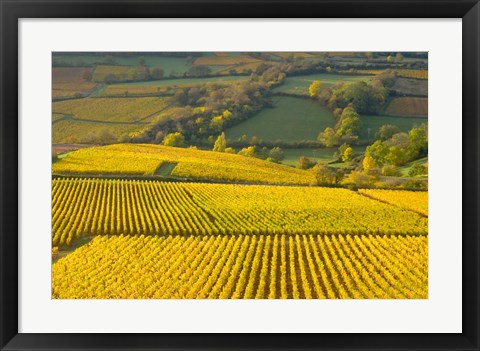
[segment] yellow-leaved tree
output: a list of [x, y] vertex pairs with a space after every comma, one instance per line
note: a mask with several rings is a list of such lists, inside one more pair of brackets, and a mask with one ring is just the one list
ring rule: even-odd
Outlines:
[[309, 87], [309, 93], [311, 97], [315, 97], [319, 94], [323, 87], [322, 83], [320, 81], [316, 80], [314, 81], [313, 81]]

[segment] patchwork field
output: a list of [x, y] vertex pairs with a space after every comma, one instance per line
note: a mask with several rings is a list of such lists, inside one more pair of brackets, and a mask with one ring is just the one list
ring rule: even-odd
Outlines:
[[52, 143], [60, 144], [79, 143], [87, 142], [91, 144], [93, 140], [89, 140], [89, 136], [94, 136], [105, 132], [113, 136], [117, 139], [124, 134], [134, 134], [139, 133], [146, 128], [147, 124], [133, 123], [114, 123], [116, 124], [97, 122], [92, 122], [81, 120], [65, 119], [55, 122], [52, 126]]
[[[164, 70], [166, 76], [170, 76], [171, 74], [182, 75], [190, 69], [191, 65], [187, 57], [173, 57], [155, 56], [147, 55], [145, 56], [139, 55], [127, 57], [115, 57], [114, 62], [119, 65], [126, 66], [138, 66], [140, 57], [144, 58], [145, 65], [151, 68], [160, 68]], [[71, 65], [100, 65], [105, 64], [105, 56], [99, 55], [93, 55], [81, 54], [73, 56], [69, 55], [55, 54], [55, 59], [61, 63]]]
[[314, 101], [305, 99], [285, 96], [273, 98], [273, 108], [267, 108], [245, 121], [237, 125], [226, 130], [226, 134], [229, 139], [234, 140], [245, 135], [250, 138], [254, 136], [266, 141], [275, 141], [280, 140], [289, 142], [307, 140], [316, 140], [318, 133], [328, 127], [334, 126], [335, 122], [332, 113], [325, 107]]
[[95, 299], [110, 298], [123, 299], [176, 298], [180, 299], [235, 298], [253, 299], [298, 298], [336, 299], [367, 298], [428, 298], [428, 237], [397, 236], [271, 235], [254, 236], [236, 235], [229, 236], [209, 235], [193, 237], [173, 236], [131, 236], [99, 237], [54, 264], [52, 268], [52, 298], [65, 298]]
[[[248, 234], [353, 234], [426, 235], [428, 228], [428, 220], [416, 213], [363, 196], [347, 189], [312, 187], [287, 187], [228, 184], [174, 183], [154, 181], [77, 179], [54, 179], [52, 186], [52, 241], [55, 246], [69, 244], [75, 239], [81, 236], [132, 234], [163, 235]], [[421, 198], [419, 202], [428, 200]]]
[[372, 78], [371, 76], [365, 75], [347, 75], [335, 74], [321, 73], [317, 74], [298, 76], [292, 76], [286, 78], [283, 84], [273, 89], [273, 93], [284, 93], [303, 96], [308, 96], [309, 94], [308, 89], [310, 85], [314, 80], [318, 80], [322, 83], [324, 87], [328, 87], [333, 85], [339, 82], [349, 82], [362, 80], [367, 81]]
[[88, 77], [91, 77], [93, 70], [92, 68], [77, 68], [55, 67], [52, 70], [52, 95], [53, 99], [81, 96], [85, 95], [92, 91], [96, 87], [96, 83], [88, 81]]
[[149, 120], [154, 118], [156, 113], [159, 113], [167, 107], [166, 99], [157, 97], [144, 97], [140, 98], [96, 98], [80, 99], [56, 102], [52, 104], [53, 113], [59, 113], [71, 115], [76, 119], [100, 121], [103, 122], [136, 122]]
[[399, 116], [415, 116], [428, 117], [428, 98], [412, 97], [400, 97], [392, 100], [389, 104], [385, 111], [386, 115]]
[[165, 92], [167, 88], [178, 87], [186, 88], [187, 87], [209, 83], [227, 84], [230, 82], [248, 79], [246, 77], [238, 76], [224, 76], [220, 77], [198, 78], [167, 79], [146, 81], [147, 82], [136, 82], [121, 84], [111, 84], [106, 87], [104, 91], [105, 94], [123, 94], [127, 91], [132, 94], [151, 93], [155, 93], [163, 91]]
[[71, 153], [66, 157], [52, 166], [52, 172], [59, 174], [105, 174], [128, 175], [153, 175], [163, 162], [172, 163], [178, 163], [171, 174], [173, 177], [224, 181], [275, 184], [296, 184], [307, 185], [315, 183], [315, 176], [310, 172], [254, 158], [250, 158], [239, 155], [157, 145], [137, 144], [116, 144], [103, 147], [97, 147], [79, 150]]

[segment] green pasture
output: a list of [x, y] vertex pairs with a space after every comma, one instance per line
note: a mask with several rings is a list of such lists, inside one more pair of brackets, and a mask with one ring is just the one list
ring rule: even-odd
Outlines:
[[397, 117], [381, 115], [360, 115], [361, 125], [361, 129], [358, 134], [360, 139], [366, 141], [370, 141], [375, 139], [375, 136], [381, 126], [388, 124], [397, 126], [402, 132], [407, 132], [411, 129], [419, 126], [423, 123], [427, 123], [429, 121], [425, 118], [411, 117]]
[[308, 89], [310, 85], [314, 80], [318, 80], [322, 82], [324, 87], [328, 87], [333, 85], [339, 82], [349, 82], [365, 80], [366, 81], [372, 78], [372, 76], [364, 75], [345, 75], [337, 74], [322, 73], [318, 74], [314, 74], [308, 75], [287, 77], [284, 81], [283, 84], [273, 89], [273, 93], [285, 93], [299, 95], [309, 95]]
[[[407, 177], [410, 170], [414, 165], [422, 165], [428, 162], [428, 157], [424, 157], [417, 160], [413, 161], [410, 162], [401, 167], [399, 167], [399, 171], [402, 176]], [[419, 177], [423, 177], [425, 176], [421, 176]]]
[[324, 130], [327, 127], [333, 127], [335, 122], [332, 113], [326, 108], [322, 106], [317, 102], [306, 99], [282, 96], [280, 97], [275, 97], [273, 101], [274, 105], [272, 108], [266, 108], [244, 122], [226, 130], [227, 137], [231, 140], [235, 140], [245, 135], [249, 138], [256, 136], [257, 138], [272, 142], [276, 141], [295, 142], [295, 141], [316, 140], [319, 132]]

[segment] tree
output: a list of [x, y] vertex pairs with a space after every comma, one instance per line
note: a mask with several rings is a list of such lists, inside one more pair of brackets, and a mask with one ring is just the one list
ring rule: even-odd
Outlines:
[[145, 66], [146, 64], [145, 58], [142, 56], [138, 58], [138, 64], [141, 66]]
[[428, 150], [428, 130], [426, 124], [422, 124], [419, 128], [413, 128], [409, 131], [408, 136], [409, 142], [410, 140], [410, 145], [408, 146], [409, 156], [411, 159], [415, 158], [420, 154], [426, 154]]
[[323, 86], [321, 82], [317, 80], [316, 80], [312, 82], [309, 87], [309, 93], [311, 97], [317, 97], [321, 90]]
[[342, 155], [342, 160], [343, 162], [347, 162], [351, 160], [353, 153], [353, 149], [351, 147], [347, 147]]
[[221, 135], [219, 135], [215, 142], [213, 149], [213, 151], [221, 152], [225, 152], [225, 151], [227, 144], [225, 134], [226, 133], [222, 132]]
[[375, 161], [373, 157], [369, 155], [365, 155], [364, 159], [363, 160], [363, 167], [365, 171], [369, 171], [375, 168], [376, 164], [375, 165]]
[[347, 134], [355, 135], [360, 128], [360, 119], [358, 114], [353, 107], [349, 106], [344, 109], [338, 122], [336, 126], [337, 130], [336, 132], [338, 136], [348, 135]]
[[412, 177], [422, 175], [426, 175], [428, 172], [427, 168], [423, 165], [419, 164], [414, 164], [410, 169], [408, 173], [409, 176]]
[[105, 128], [106, 129], [101, 129], [101, 130], [97, 132], [97, 142], [104, 145], [116, 143], [117, 139], [113, 133], [109, 130]]
[[275, 162], [280, 162], [282, 159], [283, 161], [284, 155], [283, 150], [279, 147], [274, 147], [269, 151], [268, 156], [270, 158]]
[[160, 144], [163, 140], [165, 136], [165, 133], [162, 131], [158, 131], [156, 134], [155, 139], [155, 143]]
[[163, 144], [166, 146], [180, 147], [184, 145], [185, 139], [181, 132], [174, 132], [176, 133], [171, 133], [166, 135], [163, 141]]
[[84, 80], [90, 82], [92, 80], [93, 76], [92, 72], [91, 70], [87, 70], [83, 72], [82, 77]]
[[115, 60], [113, 56], [111, 55], [106, 55], [104, 59], [104, 63], [108, 65], [112, 65], [115, 64]]
[[389, 62], [392, 62], [393, 61], [393, 57], [390, 55], [388, 55], [386, 59], [388, 63]]
[[301, 156], [297, 161], [297, 165], [296, 163], [297, 168], [302, 169], [306, 169], [311, 168], [314, 164], [314, 162], [313, 162], [305, 156]]
[[344, 171], [341, 169], [336, 169], [330, 168], [322, 164], [318, 163], [313, 168], [318, 185], [331, 184], [338, 184], [343, 180], [344, 176]]
[[213, 131], [218, 132], [220, 132], [222, 129], [224, 121], [222, 115], [213, 117], [210, 123], [210, 127]]
[[151, 78], [156, 79], [162, 79], [164, 75], [164, 70], [160, 68], [156, 67], [157, 68], [153, 68], [150, 73], [151, 77]]
[[333, 128], [329, 127], [328, 127], [324, 130], [325, 131], [320, 133], [317, 139], [320, 143], [321, 143], [326, 147], [332, 147], [338, 144], [338, 137]]
[[388, 125], [383, 125], [381, 126], [376, 134], [376, 138], [380, 140], [384, 141], [391, 138], [394, 135], [400, 132], [400, 130], [397, 126], [386, 124]]
[[383, 143], [379, 140], [377, 140], [371, 145], [366, 148], [366, 152], [365, 153], [366, 156], [370, 156], [374, 160], [374, 164], [381, 166], [384, 164], [386, 155], [387, 155], [389, 151], [388, 146]]
[[251, 146], [244, 148], [239, 151], [238, 154], [243, 156], [250, 157], [255, 157], [257, 156], [256, 151], [256, 146]]
[[406, 155], [405, 150], [395, 146], [389, 147], [389, 151], [385, 158], [386, 163], [387, 163], [391, 165], [398, 166], [404, 164], [406, 161]]
[[231, 147], [227, 147], [224, 152], [226, 153], [235, 154], [235, 149], [234, 149]]
[[396, 55], [395, 61], [398, 62], [404, 61], [403, 60], [403, 56], [399, 51]]

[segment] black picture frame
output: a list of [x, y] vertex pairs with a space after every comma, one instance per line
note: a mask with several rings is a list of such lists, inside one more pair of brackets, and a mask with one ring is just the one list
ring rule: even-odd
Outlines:
[[[335, 0], [252, 0], [238, 1], [216, 0], [128, 0], [124, 1], [54, 0], [30, 0], [24, 1], [0, 0], [1, 22], [1, 41], [0, 134], [0, 224], [1, 265], [0, 270], [0, 350], [36, 350], [65, 349], [88, 350], [112, 349], [125, 350], [133, 349], [166, 350], [260, 349], [347, 350], [479, 350], [479, 232], [478, 228], [479, 168], [479, 64], [480, 4], [472, 0]], [[18, 19], [23, 18], [111, 18], [213, 18], [398, 18], [462, 18], [463, 91], [462, 142], [463, 178], [462, 289], [462, 316], [463, 332], [459, 334], [195, 334], [30, 334], [18, 333], [18, 178]]]

